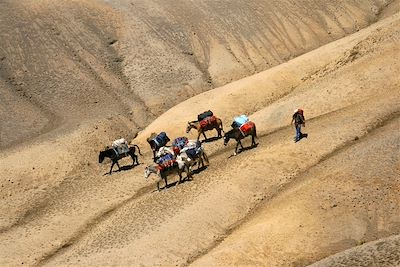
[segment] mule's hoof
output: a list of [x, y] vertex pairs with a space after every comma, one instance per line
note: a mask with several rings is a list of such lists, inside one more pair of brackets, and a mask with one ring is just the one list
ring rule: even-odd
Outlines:
[[235, 152], [234, 151], [233, 156], [236, 156], [238, 154]]

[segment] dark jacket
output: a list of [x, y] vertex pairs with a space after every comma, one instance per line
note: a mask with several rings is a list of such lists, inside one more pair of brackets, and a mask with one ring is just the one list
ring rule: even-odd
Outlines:
[[303, 124], [305, 123], [305, 119], [303, 115], [304, 114], [302, 114], [298, 112], [297, 112], [293, 114], [293, 120], [295, 124], [296, 125]]

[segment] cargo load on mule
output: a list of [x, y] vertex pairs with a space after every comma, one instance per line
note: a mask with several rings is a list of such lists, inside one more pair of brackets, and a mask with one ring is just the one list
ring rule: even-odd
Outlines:
[[249, 122], [249, 118], [245, 115], [242, 115], [235, 117], [231, 126], [233, 128], [239, 128], [244, 124], [248, 122]]
[[256, 147], [257, 143], [255, 141], [256, 136], [257, 138], [256, 127], [256, 126], [254, 122], [248, 120], [248, 118], [242, 115], [243, 116], [236, 117], [233, 122], [238, 122], [237, 118], [243, 119], [245, 120], [239, 120], [239, 124], [244, 121], [248, 121], [243, 124], [240, 125], [240, 127], [234, 127], [229, 131], [225, 133], [224, 138], [224, 145], [226, 146], [231, 138], [236, 140], [236, 145], [235, 150], [233, 155], [236, 155], [238, 152], [239, 145], [243, 151], [243, 148], [244, 150], [241, 140], [247, 136], [251, 136], [252, 140], [251, 148], [252, 147]]
[[153, 140], [156, 144], [159, 148], [160, 147], [165, 146], [170, 140], [166, 133], [164, 132], [160, 132], [154, 139], [153, 137]]
[[105, 158], [110, 158], [112, 162], [111, 167], [109, 173], [111, 175], [113, 167], [115, 164], [117, 165], [119, 170], [121, 170], [118, 160], [119, 160], [125, 157], [129, 156], [133, 159], [132, 167], [139, 164], [138, 156], [136, 154], [136, 149], [138, 149], [139, 154], [142, 155], [140, 151], [140, 148], [136, 145], [131, 145], [129, 146], [127, 141], [123, 138], [116, 140], [112, 143], [112, 147], [111, 148], [107, 146], [104, 151], [100, 151], [99, 156], [99, 163], [103, 162]]
[[217, 119], [217, 117], [212, 115], [212, 116], [204, 118], [204, 119], [200, 121], [200, 127], [203, 128], [204, 128], [209, 125], [212, 124], [216, 123]]
[[118, 156], [129, 152], [129, 149], [128, 142], [123, 138], [119, 139], [118, 139], [114, 141], [113, 140], [112, 147], [116, 154]]
[[244, 136], [248, 135], [251, 131], [254, 126], [255, 126], [254, 122], [250, 121], [247, 122], [243, 124], [239, 127], [240, 130], [243, 135]]
[[198, 117], [197, 117], [199, 122], [205, 119], [205, 118], [213, 116], [213, 112], [211, 110], [207, 110], [209, 111], [206, 111], [198, 115]]
[[158, 164], [157, 168], [161, 171], [162, 171], [173, 166], [176, 162], [176, 161], [173, 155], [171, 154], [167, 154], [161, 157], [162, 158], [157, 159], [156, 163]]
[[186, 154], [189, 158], [194, 159], [198, 157], [202, 149], [201, 142], [199, 141], [195, 141], [197, 142], [190, 142], [186, 144], [184, 148], [182, 148], [180, 152], [182, 153], [186, 153]]
[[200, 154], [201, 150], [201, 147], [197, 147], [199, 148], [191, 148], [186, 150], [185, 152], [189, 158], [193, 160], [194, 159], [198, 158]]
[[214, 115], [212, 111], [208, 110], [208, 111], [202, 113], [197, 116], [198, 121], [188, 121], [187, 127], [186, 129], [186, 133], [189, 133], [192, 128], [193, 130], [193, 128], [197, 130], [198, 134], [197, 140], [199, 140], [201, 134], [202, 135], [204, 136], [205, 140], [207, 140], [207, 138], [205, 134], [206, 131], [209, 131], [214, 129], [218, 132], [218, 137], [222, 137], [221, 131], [222, 132], [223, 131], [223, 127], [221, 119], [220, 119], [215, 116]]
[[175, 139], [172, 144], [172, 147], [175, 154], [179, 154], [182, 149], [187, 145], [189, 141], [187, 137], [179, 137]]
[[147, 141], [149, 144], [153, 153], [153, 160], [156, 160], [156, 153], [159, 149], [160, 148], [166, 145], [170, 140], [166, 133], [164, 132], [157, 134], [153, 132], [150, 135], [147, 139]]

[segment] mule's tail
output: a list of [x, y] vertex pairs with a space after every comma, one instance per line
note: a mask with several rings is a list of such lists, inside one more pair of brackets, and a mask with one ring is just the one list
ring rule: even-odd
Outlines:
[[133, 146], [137, 148], [140, 155], [143, 156], [141, 153], [139, 146], [135, 145]]

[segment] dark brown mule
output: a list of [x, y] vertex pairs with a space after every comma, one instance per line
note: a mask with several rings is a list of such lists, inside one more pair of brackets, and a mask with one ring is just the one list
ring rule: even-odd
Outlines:
[[158, 136], [157, 135], [156, 133], [151, 133], [151, 135], [146, 139], [150, 146], [153, 154], [153, 160], [155, 163], [156, 159], [156, 154], [159, 149], [167, 144], [170, 140], [167, 136], [167, 139], [165, 141], [167, 142], [162, 144], [157, 143], [154, 139]]
[[106, 150], [99, 153], [99, 163], [102, 163], [105, 157], [111, 158], [112, 162], [112, 163], [109, 174], [111, 175], [114, 164], [115, 165], [116, 163], [120, 171], [121, 169], [118, 163], [118, 160], [127, 156], [131, 156], [133, 162], [132, 166], [137, 165], [139, 165], [138, 157], [135, 152], [136, 152], [136, 148], [137, 148], [140, 155], [142, 155], [138, 146], [134, 144], [134, 146], [129, 147], [129, 151], [127, 153], [123, 153], [119, 155], [115, 152], [115, 150], [111, 148]]
[[255, 123], [254, 125], [248, 133], [244, 135], [243, 134], [240, 130], [239, 128], [235, 128], [225, 133], [224, 138], [224, 145], [226, 146], [228, 143], [230, 139], [235, 139], [237, 142], [235, 149], [234, 155], [238, 154], [237, 153], [238, 147], [240, 145], [242, 149], [244, 149], [242, 143], [241, 144], [241, 139], [246, 138], [244, 137], [251, 136], [252, 138], [252, 146], [256, 146], [255, 138], [257, 137]]
[[188, 122], [186, 133], [189, 133], [192, 128], [194, 128], [198, 131], [198, 135], [197, 139], [198, 141], [202, 133], [206, 141], [207, 139], [207, 138], [205, 134], [206, 131], [210, 131], [211, 130], [216, 129], [218, 134], [218, 138], [222, 137], [223, 127], [222, 120], [218, 118], [217, 117], [215, 121], [211, 123], [206, 125], [205, 127], [201, 127], [199, 121], [196, 121]]

